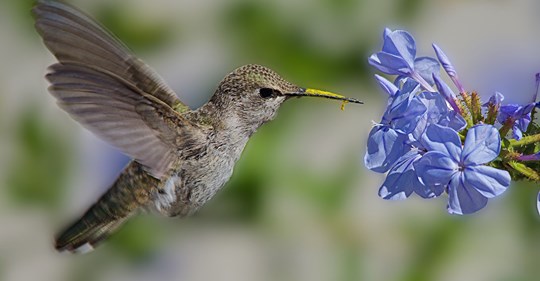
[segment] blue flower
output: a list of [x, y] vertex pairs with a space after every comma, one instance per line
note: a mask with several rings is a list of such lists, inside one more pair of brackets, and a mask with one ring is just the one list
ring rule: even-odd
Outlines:
[[446, 189], [449, 195], [448, 212], [456, 214], [466, 214], [473, 213], [484, 207], [487, 203], [488, 198], [492, 198], [504, 192], [510, 184], [510, 174], [506, 171], [483, 165], [493, 160], [499, 155], [501, 147], [501, 140], [498, 130], [490, 125], [477, 125], [469, 129], [463, 147], [456, 131], [450, 128], [434, 124], [428, 127], [423, 137], [423, 142], [431, 150], [415, 163], [415, 169], [425, 185], [434, 190]]
[[432, 77], [433, 73], [439, 71], [440, 66], [437, 60], [427, 57], [416, 58], [416, 46], [414, 38], [408, 32], [401, 30], [392, 31], [388, 28], [384, 30], [383, 39], [384, 41], [382, 51], [376, 53], [370, 56], [368, 62], [373, 66], [382, 72], [387, 74], [407, 77], [411, 77], [423, 86], [427, 90], [433, 92], [435, 91], [431, 85], [433, 84]]
[[383, 173], [389, 170], [399, 158], [410, 150], [410, 146], [406, 145], [409, 139], [408, 135], [415, 129], [418, 122], [426, 110], [425, 106], [414, 93], [414, 89], [403, 89], [394, 95], [383, 116], [381, 123], [374, 126], [369, 135], [366, 154], [364, 158], [364, 162], [367, 168], [373, 171]]
[[427, 187], [419, 177], [415, 168], [415, 163], [421, 159], [424, 152], [417, 148], [411, 150], [397, 160], [395, 164], [390, 170], [384, 182], [380, 188], [378, 193], [381, 198], [388, 200], [402, 200], [408, 198], [413, 192], [426, 199], [437, 197], [444, 192], [444, 188], [439, 187], [431, 188]]
[[387, 176], [378, 193], [381, 198], [388, 200], [402, 200], [407, 198], [414, 192], [424, 198], [432, 198], [441, 194], [443, 192], [433, 192], [423, 184], [423, 183], [419, 178], [414, 167], [414, 163], [418, 161], [422, 156], [422, 152], [417, 149], [413, 149], [399, 158], [389, 171]]
[[438, 187], [430, 188], [426, 186], [419, 178], [414, 165], [428, 149], [428, 146], [424, 145], [422, 141], [422, 137], [425, 133], [427, 127], [431, 124], [437, 124], [450, 127], [456, 130], [461, 130], [466, 126], [466, 122], [461, 116], [450, 110], [442, 96], [437, 93], [423, 92], [416, 97], [427, 107], [425, 112], [418, 121], [415, 129], [409, 136], [408, 144], [412, 147], [410, 151], [398, 159], [389, 171], [385, 181], [379, 191], [379, 196], [388, 200], [400, 200], [409, 197], [413, 192], [424, 198], [431, 198], [439, 196], [444, 190], [444, 188]]
[[422, 136], [425, 132], [426, 128], [431, 124], [438, 124], [447, 127], [449, 127], [457, 131], [464, 129], [467, 125], [465, 119], [454, 111], [449, 109], [444, 98], [438, 93], [423, 92], [418, 97], [423, 102], [426, 107], [426, 113], [420, 118], [416, 127], [413, 133], [414, 140], [420, 141], [422, 140]]
[[505, 124], [507, 122], [511, 122], [512, 126], [512, 130], [514, 139], [519, 140], [521, 139], [524, 131], [526, 131], [531, 121], [531, 113], [537, 103], [531, 103], [525, 106], [513, 104], [504, 105], [500, 107], [500, 113], [498, 117], [498, 120], [501, 124]]

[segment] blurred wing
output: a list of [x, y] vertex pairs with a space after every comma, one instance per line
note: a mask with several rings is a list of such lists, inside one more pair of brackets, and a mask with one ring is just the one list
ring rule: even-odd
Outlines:
[[148, 94], [156, 97], [172, 108], [181, 110], [190, 110], [187, 106], [180, 102], [176, 95], [151, 68], [131, 53], [128, 48], [102, 26], [80, 11], [64, 3], [46, 0], [40, 0], [33, 10], [36, 20], [35, 26], [38, 32], [43, 38], [45, 44], [56, 57], [60, 63], [68, 63], [79, 64], [108, 73], [118, 79], [122, 80], [129, 86], [139, 89]]
[[66, 4], [50, 1], [40, 1], [33, 10], [36, 17], [36, 28], [43, 38], [46, 45], [61, 63], [52, 65], [46, 78], [51, 82], [50, 93], [58, 99], [58, 104], [74, 118], [95, 134], [114, 145], [145, 166], [154, 177], [161, 178], [177, 160], [176, 151], [181, 144], [178, 137], [191, 138], [186, 132], [192, 132], [193, 136], [200, 132], [198, 128], [177, 113], [174, 109], [184, 112], [189, 110], [151, 69], [131, 54], [120, 42], [87, 16]]

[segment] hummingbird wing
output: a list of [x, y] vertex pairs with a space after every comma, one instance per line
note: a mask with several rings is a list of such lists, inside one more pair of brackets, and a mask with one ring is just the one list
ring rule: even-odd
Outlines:
[[58, 100], [59, 105], [75, 119], [91, 131], [106, 141], [117, 147], [143, 165], [154, 177], [161, 178], [178, 158], [176, 152], [182, 141], [192, 141], [201, 131], [197, 126], [179, 114], [190, 110], [176, 95], [152, 69], [137, 58], [116, 38], [88, 16], [67, 4], [54, 1], [40, 0], [33, 10], [36, 20], [35, 26], [38, 32], [43, 38], [45, 44], [60, 62], [51, 66], [47, 78], [51, 83], [49, 90]]

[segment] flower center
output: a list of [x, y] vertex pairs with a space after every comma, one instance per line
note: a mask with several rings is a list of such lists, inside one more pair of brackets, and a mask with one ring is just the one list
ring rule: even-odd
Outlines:
[[458, 165], [458, 171], [462, 172], [464, 171], [466, 167], [464, 163], [462, 162], [461, 161]]

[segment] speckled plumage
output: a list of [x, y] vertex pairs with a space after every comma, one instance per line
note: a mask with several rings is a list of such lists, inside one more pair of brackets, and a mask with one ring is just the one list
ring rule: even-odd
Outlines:
[[[47, 77], [51, 84], [49, 91], [57, 99], [59, 106], [85, 127], [106, 141], [119, 148], [133, 159], [106, 193], [77, 221], [60, 234], [56, 240], [56, 248], [61, 251], [82, 252], [90, 250], [116, 230], [126, 219], [144, 209], [154, 210], [166, 216], [184, 216], [192, 214], [208, 201], [230, 179], [234, 167], [250, 137], [260, 126], [274, 118], [279, 107], [288, 97], [306, 95], [305, 90], [286, 81], [270, 69], [259, 65], [245, 65], [228, 74], [219, 84], [212, 98], [198, 110], [191, 110], [177, 98], [174, 92], [145, 64], [137, 58], [117, 39], [89, 17], [71, 6], [56, 1], [40, 0], [33, 10], [36, 20], [36, 29], [43, 38], [45, 44], [59, 61], [50, 67]], [[338, 95], [332, 94], [331, 98], [343, 99]], [[318, 92], [315, 96], [326, 96]]]

